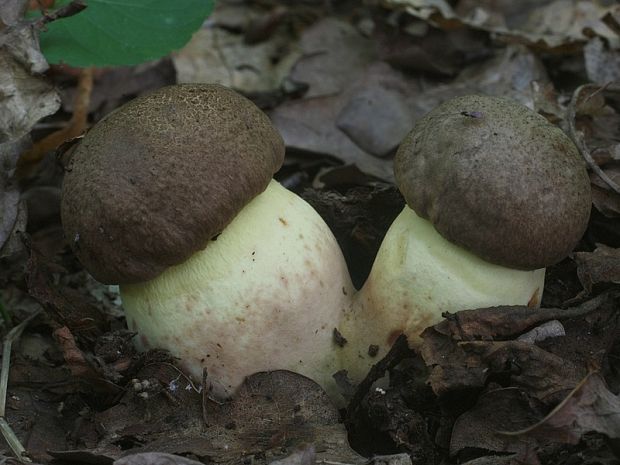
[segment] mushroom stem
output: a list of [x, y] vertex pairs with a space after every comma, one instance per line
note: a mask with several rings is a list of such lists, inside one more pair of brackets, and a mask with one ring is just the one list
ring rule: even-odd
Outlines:
[[343, 311], [349, 304], [353, 289], [343, 255], [330, 229], [310, 205], [272, 180], [266, 190], [248, 203], [224, 230], [203, 249], [181, 264], [169, 268], [156, 278], [142, 283], [121, 285], [121, 294], [129, 328], [138, 333], [136, 344], [140, 349], [161, 348], [180, 358], [184, 370], [198, 380], [206, 367], [213, 396], [222, 399], [234, 393], [248, 375], [261, 371], [287, 369], [306, 375], [321, 384], [329, 394], [336, 397], [336, 387], [331, 375], [338, 370], [333, 331], [339, 324]]
[[[504, 305], [539, 305], [544, 284], [545, 268], [529, 271], [517, 270], [490, 263], [443, 238], [430, 222], [420, 217], [406, 205], [388, 231], [379, 250], [370, 274], [362, 289], [354, 296], [352, 304], [346, 312], [339, 329], [348, 342], [341, 352], [341, 363], [354, 383], [362, 380], [370, 367], [386, 353], [399, 335], [405, 333], [411, 346], [419, 345], [420, 333], [427, 327], [440, 322], [443, 312], [454, 312], [465, 309]], [[378, 352], [369, 355], [370, 345], [378, 346]]]

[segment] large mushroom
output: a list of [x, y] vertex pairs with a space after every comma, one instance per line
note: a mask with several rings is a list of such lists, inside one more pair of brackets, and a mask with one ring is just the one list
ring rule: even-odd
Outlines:
[[193, 85], [168, 86], [124, 105], [94, 126], [85, 136], [70, 160], [63, 184], [61, 212], [65, 233], [82, 264], [101, 282], [119, 284], [129, 328], [137, 333], [135, 340], [140, 349], [163, 348], [180, 358], [185, 370], [199, 380], [206, 369], [213, 395], [221, 399], [233, 393], [247, 375], [263, 370], [289, 369], [313, 378], [333, 394], [335, 387], [331, 374], [337, 370], [333, 334], [353, 290], [340, 247], [322, 219], [307, 203], [271, 179], [284, 158], [284, 143], [265, 115], [247, 99], [221, 85]]
[[410, 344], [417, 345], [422, 329], [439, 321], [443, 312], [500, 305], [539, 305], [543, 291], [545, 268], [559, 261], [571, 252], [585, 231], [591, 207], [590, 185], [585, 166], [574, 145], [564, 133], [541, 116], [516, 102], [496, 97], [472, 95], [453, 99], [439, 106], [417, 122], [397, 151], [394, 168], [397, 183], [407, 203], [386, 234], [366, 283], [356, 295], [339, 329], [349, 342], [342, 350], [343, 364], [353, 381], [360, 381], [375, 360], [368, 351], [369, 345], [379, 346], [378, 356], [386, 351], [401, 333], [407, 334]]

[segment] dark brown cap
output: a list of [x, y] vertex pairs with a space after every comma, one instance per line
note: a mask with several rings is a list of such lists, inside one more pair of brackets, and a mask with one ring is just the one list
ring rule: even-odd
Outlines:
[[62, 192], [61, 213], [65, 234], [81, 262], [95, 278], [105, 283], [131, 283], [145, 281], [155, 277], [168, 267], [180, 263], [202, 248], [227, 225], [248, 202], [264, 190], [283, 161], [284, 153], [283, 141], [266, 116], [253, 103], [230, 89], [218, 85], [188, 84], [166, 87], [127, 103], [96, 124], [82, 140], [67, 166]]
[[421, 216], [431, 221], [442, 237], [471, 251], [487, 261], [518, 269], [532, 269], [543, 268], [559, 261], [572, 251], [586, 229], [591, 206], [590, 184], [584, 163], [572, 141], [558, 128], [536, 113], [517, 103], [503, 98], [472, 95], [453, 99], [441, 105], [419, 120], [400, 146], [395, 159], [395, 177], [408, 205]]

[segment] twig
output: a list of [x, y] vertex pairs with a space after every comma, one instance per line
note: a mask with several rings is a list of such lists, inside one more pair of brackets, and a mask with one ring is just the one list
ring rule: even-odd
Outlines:
[[6, 403], [12, 344], [19, 338], [26, 327], [42, 310], [38, 310], [20, 323], [9, 332], [5, 338], [3, 345], [2, 364], [0, 374], [0, 431], [11, 449], [19, 461], [23, 463], [31, 463], [31, 461], [26, 455], [26, 451], [6, 420], [5, 415], [6, 407]]
[[50, 13], [43, 14], [41, 17], [31, 21], [22, 21], [8, 27], [0, 32], [0, 46], [3, 46], [9, 39], [12, 36], [25, 28], [42, 29], [49, 23], [56, 20], [72, 16], [84, 10], [87, 6], [83, 0], [73, 0], [72, 2]]
[[87, 5], [81, 0], [74, 0], [66, 5], [50, 13], [44, 12], [41, 17], [35, 20], [31, 24], [33, 28], [42, 29], [49, 23], [56, 20], [72, 16], [86, 9]]
[[[581, 92], [589, 85], [582, 85], [575, 90], [571, 98], [568, 108], [567, 120], [568, 124], [569, 136], [577, 147], [590, 169], [604, 182], [608, 185], [611, 190], [620, 195], [620, 188], [596, 163], [592, 157], [590, 152], [585, 142], [583, 135], [576, 130], [576, 125], [577, 102]], [[587, 99], [591, 98], [596, 93], [601, 91], [609, 84], [607, 84], [588, 96]]]

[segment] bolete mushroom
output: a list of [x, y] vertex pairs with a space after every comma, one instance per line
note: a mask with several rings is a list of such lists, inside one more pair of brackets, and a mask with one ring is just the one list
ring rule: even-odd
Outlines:
[[591, 204], [590, 184], [584, 164], [571, 140], [558, 128], [536, 113], [517, 103], [503, 98], [470, 95], [453, 99], [439, 106], [418, 121], [399, 147], [394, 166], [396, 181], [407, 203], [386, 234], [366, 283], [357, 294], [340, 328], [349, 343], [342, 351], [343, 363], [353, 381], [359, 381], [374, 360], [368, 353], [368, 345], [377, 345], [383, 354], [401, 333], [407, 334], [410, 344], [418, 344], [421, 330], [440, 321], [443, 312], [500, 305], [539, 305], [543, 290], [545, 267], [558, 262], [571, 252], [586, 230]]
[[288, 369], [311, 377], [330, 391], [335, 390], [331, 374], [337, 370], [332, 334], [353, 291], [342, 252], [327, 225], [307, 203], [271, 179], [284, 159], [284, 142], [265, 115], [246, 98], [220, 85], [172, 85], [131, 101], [103, 119], [87, 133], [70, 160], [63, 184], [61, 212], [65, 233], [82, 264], [101, 282], [119, 284], [129, 328], [137, 333], [136, 344], [140, 349], [159, 348], [167, 350], [180, 359], [185, 370], [199, 381], [205, 368], [215, 397], [222, 398], [232, 394], [247, 375], [263, 370]]

